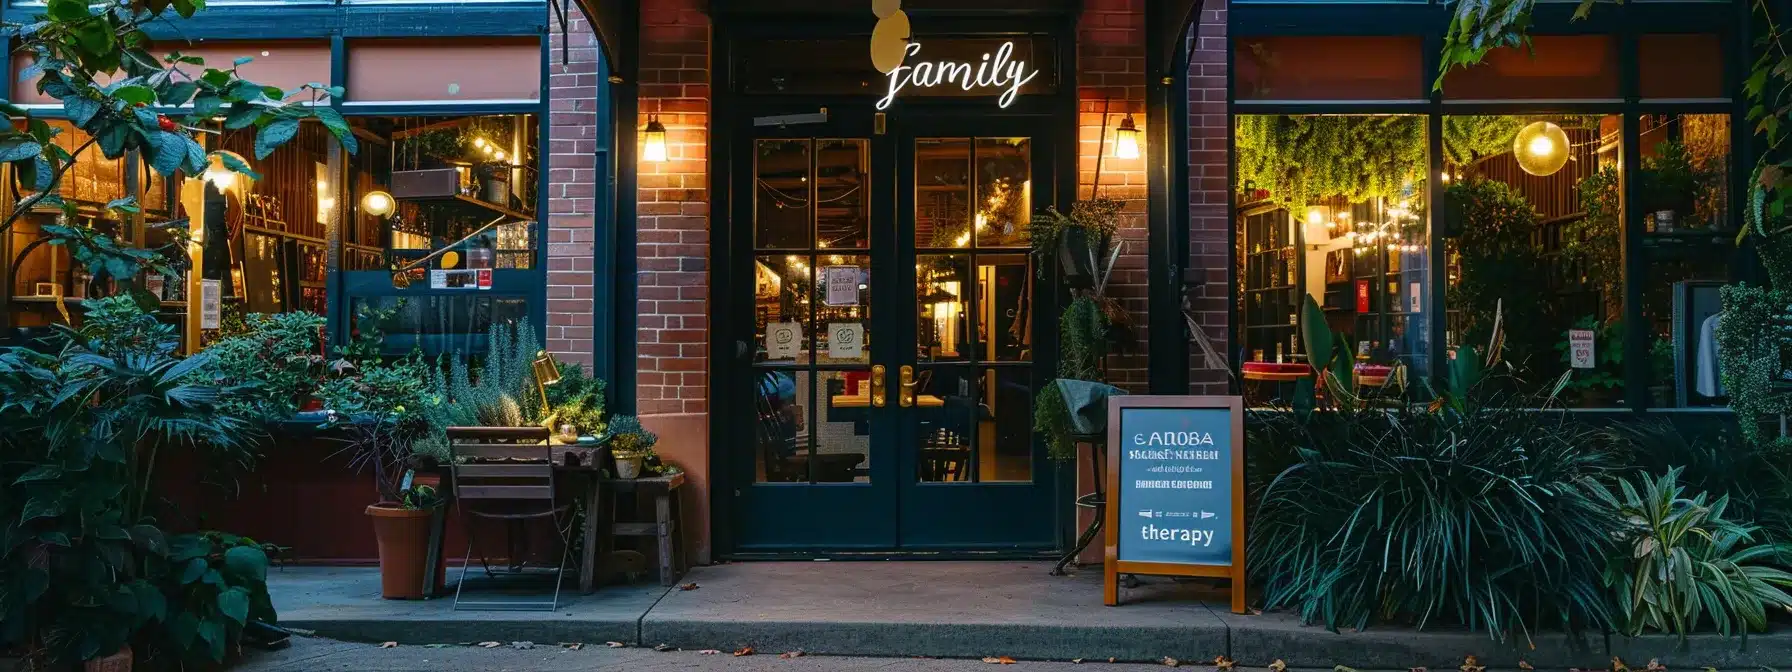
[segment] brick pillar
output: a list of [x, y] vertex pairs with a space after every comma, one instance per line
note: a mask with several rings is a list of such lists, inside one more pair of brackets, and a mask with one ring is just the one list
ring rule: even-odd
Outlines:
[[[1114, 131], [1129, 112], [1140, 129], [1146, 129], [1145, 102], [1144, 0], [1086, 0], [1078, 28], [1078, 82], [1079, 86], [1078, 187], [1077, 199], [1087, 199], [1098, 186], [1099, 195], [1124, 202], [1118, 239], [1125, 245], [1110, 278], [1107, 294], [1119, 300], [1130, 314], [1135, 337], [1128, 353], [1109, 358], [1109, 382], [1136, 393], [1145, 391], [1148, 380], [1146, 351], [1148, 288], [1147, 178], [1144, 146], [1138, 159], [1114, 158]], [[1149, 137], [1146, 142], [1163, 140]], [[1096, 174], [1099, 155], [1100, 175]]]
[[636, 255], [638, 284], [637, 407], [644, 425], [660, 435], [657, 453], [685, 469], [691, 482], [683, 506], [687, 547], [698, 562], [708, 562], [708, 437], [709, 245], [708, 160], [710, 91], [710, 26], [702, 0], [643, 0], [641, 11], [639, 88], [641, 124], [654, 114], [667, 129], [667, 162], [638, 162]]
[[[552, 56], [548, 68], [550, 104], [548, 137], [544, 140], [549, 174], [547, 226], [547, 317], [544, 333], [546, 347], [563, 361], [591, 364], [593, 352], [593, 271], [597, 137], [608, 130], [597, 128], [598, 43], [589, 22], [580, 12], [570, 13], [564, 33], [557, 18], [549, 17]], [[566, 48], [564, 63], [561, 58], [563, 43]]]
[[[1229, 248], [1232, 244], [1232, 227], [1228, 217], [1228, 175], [1227, 72], [1230, 56], [1226, 30], [1227, 23], [1226, 0], [1204, 0], [1188, 80], [1190, 140], [1189, 155], [1190, 230], [1189, 269], [1200, 274], [1204, 284], [1191, 295], [1197, 322], [1223, 357], [1228, 354], [1228, 305], [1234, 300], [1228, 281]], [[1226, 394], [1228, 378], [1224, 370], [1207, 368], [1198, 347], [1191, 353], [1191, 394]]]

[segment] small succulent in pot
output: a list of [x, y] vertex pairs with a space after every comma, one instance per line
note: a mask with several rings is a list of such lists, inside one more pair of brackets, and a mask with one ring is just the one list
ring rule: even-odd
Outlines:
[[653, 448], [658, 438], [656, 434], [644, 428], [637, 417], [624, 415], [615, 417], [609, 424], [611, 454], [615, 460], [617, 477], [625, 479], [638, 478], [642, 472], [644, 465], [651, 461], [657, 464], [658, 460]]

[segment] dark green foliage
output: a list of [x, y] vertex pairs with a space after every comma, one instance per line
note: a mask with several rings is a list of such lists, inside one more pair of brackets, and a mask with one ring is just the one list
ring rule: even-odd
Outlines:
[[245, 316], [242, 333], [219, 339], [205, 348], [212, 361], [197, 374], [214, 384], [226, 386], [250, 386], [254, 389], [240, 399], [224, 404], [225, 410], [233, 415], [266, 424], [288, 420], [299, 410], [303, 401], [317, 391], [319, 385], [328, 374], [328, 362], [324, 355], [323, 336], [324, 318], [308, 311], [269, 315], [255, 314]]
[[158, 645], [186, 666], [222, 662], [227, 654], [239, 647], [244, 627], [251, 622], [277, 623], [277, 615], [267, 589], [268, 556], [262, 547], [251, 539], [217, 531], [170, 537], [168, 555], [159, 562], [158, 584], [167, 604], [168, 617], [151, 629]]
[[1792, 597], [1784, 590], [1792, 585], [1792, 574], [1781, 569], [1792, 556], [1792, 546], [1761, 542], [1758, 528], [1726, 517], [1728, 497], [1711, 498], [1708, 493], [1688, 494], [1678, 480], [1680, 469], [1672, 469], [1659, 477], [1643, 477], [1635, 487], [1629, 480], [1619, 480], [1619, 494], [1603, 494], [1606, 505], [1621, 513], [1626, 524], [1619, 528], [1619, 552], [1611, 555], [1605, 580], [1615, 591], [1617, 624], [1632, 637], [1650, 629], [1685, 636], [1707, 621], [1724, 636], [1765, 630], [1768, 610], [1792, 610]]
[[[1059, 351], [1058, 373], [1060, 378], [1095, 381], [1100, 379], [1100, 363], [1107, 353], [1108, 341], [1107, 335], [1108, 321], [1096, 298], [1085, 294], [1077, 296], [1065, 309], [1059, 321]], [[1057, 385], [1046, 385], [1034, 398], [1034, 429], [1046, 443], [1049, 454], [1056, 459], [1069, 459], [1075, 457], [1075, 443], [1070, 431], [1070, 411]]]
[[1734, 418], [1723, 416], [1664, 419], [1640, 419], [1614, 423], [1603, 430], [1613, 444], [1623, 451], [1623, 463], [1644, 474], [1665, 474], [1678, 469], [1678, 482], [1690, 491], [1729, 499], [1728, 518], [1762, 526], [1764, 538], [1792, 543], [1792, 473], [1787, 472], [1788, 456], [1783, 448], [1746, 439]]
[[1546, 399], [1500, 397], [1467, 405], [1467, 412], [1413, 408], [1315, 413], [1304, 421], [1294, 414], [1266, 414], [1252, 437], [1298, 453], [1298, 461], [1264, 487], [1249, 542], [1250, 574], [1263, 589], [1266, 608], [1295, 608], [1304, 620], [1334, 628], [1363, 628], [1375, 623], [1462, 624], [1498, 638], [1528, 641], [1539, 627], [1599, 632], [1613, 623], [1600, 570], [1610, 549], [1617, 515], [1600, 500], [1600, 483], [1616, 466], [1591, 431], [1558, 413], [1524, 410], [1549, 403]]
[[1473, 178], [1451, 183], [1446, 192], [1446, 208], [1455, 251], [1460, 255], [1458, 282], [1450, 288], [1449, 307], [1462, 316], [1462, 342], [1485, 348], [1491, 338], [1497, 310], [1503, 309], [1506, 319], [1501, 323], [1506, 337], [1502, 358], [1517, 362], [1540, 362], [1552, 346], [1557, 335], [1541, 311], [1552, 303], [1547, 283], [1540, 281], [1551, 265], [1532, 239], [1541, 217], [1525, 197], [1503, 182]]
[[1584, 216], [1565, 225], [1562, 234], [1562, 246], [1558, 253], [1558, 261], [1577, 273], [1570, 283], [1601, 291], [1609, 315], [1620, 314], [1616, 307], [1622, 296], [1623, 272], [1620, 245], [1623, 217], [1622, 175], [1616, 166], [1605, 166], [1596, 173], [1583, 179], [1576, 187]]
[[139, 311], [128, 297], [96, 301], [81, 331], [62, 329], [55, 348], [48, 353], [20, 348], [0, 350], [0, 469], [0, 648], [33, 647], [30, 653], [66, 664], [112, 653], [142, 628], [182, 616], [184, 607], [158, 590], [157, 562], [170, 551], [170, 544], [152, 516], [152, 484], [160, 452], [179, 450], [195, 452], [194, 460], [220, 468], [245, 465], [252, 459], [241, 439], [249, 425], [220, 412], [220, 402], [234, 391], [192, 382], [194, 372], [208, 365], [208, 355], [174, 359], [172, 328]]
[[[1792, 337], [1775, 324], [1792, 324], [1792, 290], [1782, 289], [1769, 290], [1744, 284], [1722, 287], [1721, 300], [1724, 312], [1717, 329], [1721, 379], [1744, 435], [1751, 443], [1773, 440], [1761, 432], [1761, 423], [1772, 422], [1779, 414], [1792, 413]], [[1792, 438], [1779, 437], [1781, 448], [1792, 448]]]
[[621, 453], [641, 452], [651, 454], [658, 439], [657, 434], [644, 428], [635, 415], [620, 415], [614, 417], [609, 424], [608, 433], [612, 438], [610, 444], [615, 451]]
[[1237, 118], [1236, 146], [1239, 183], [1246, 188], [1269, 189], [1275, 202], [1295, 211], [1322, 199], [1339, 198], [1358, 203], [1379, 197], [1408, 198], [1416, 184], [1423, 184], [1428, 161], [1424, 118], [1414, 116], [1276, 115], [1242, 115]]

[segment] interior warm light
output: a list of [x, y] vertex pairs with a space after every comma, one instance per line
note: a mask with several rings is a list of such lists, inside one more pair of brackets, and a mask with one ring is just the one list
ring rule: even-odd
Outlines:
[[1556, 173], [1565, 165], [1569, 158], [1567, 135], [1559, 126], [1551, 122], [1539, 121], [1526, 126], [1516, 135], [1513, 152], [1520, 168], [1530, 175], [1547, 176]]
[[1308, 206], [1305, 217], [1308, 224], [1316, 226], [1325, 222], [1328, 218], [1328, 210], [1330, 209], [1323, 206]]
[[505, 161], [508, 157], [507, 153], [501, 150], [500, 150], [495, 153], [494, 158], [499, 161]]
[[666, 134], [666, 128], [655, 116], [650, 118], [644, 130], [644, 144], [642, 152], [642, 160], [658, 163], [667, 161]]
[[384, 217], [391, 214], [395, 209], [395, 201], [389, 193], [382, 191], [371, 191], [364, 195], [361, 201], [361, 209], [364, 213], [378, 217]]
[[487, 146], [487, 142], [483, 137], [479, 137], [474, 139], [474, 146], [479, 149], [483, 149]]
[[967, 247], [970, 240], [971, 234], [967, 231], [956, 238], [955, 243], [955, 247]]
[[1116, 130], [1115, 145], [1115, 157], [1123, 159], [1137, 159], [1140, 155], [1140, 137], [1141, 133], [1137, 127], [1130, 112], [1124, 119]]
[[234, 187], [239, 174], [224, 165], [223, 155], [228, 155], [247, 166], [247, 162], [241, 155], [225, 150], [217, 150], [210, 155], [207, 167], [202, 173], [201, 178], [210, 183], [220, 191], [227, 191]]

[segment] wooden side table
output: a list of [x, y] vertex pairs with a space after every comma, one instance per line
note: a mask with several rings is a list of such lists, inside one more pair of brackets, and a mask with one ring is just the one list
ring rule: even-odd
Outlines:
[[[686, 475], [681, 472], [665, 476], [631, 479], [602, 479], [600, 489], [602, 511], [599, 515], [609, 518], [609, 535], [603, 535], [597, 561], [599, 566], [608, 558], [618, 537], [656, 537], [660, 584], [671, 587], [683, 571], [687, 563], [677, 538], [680, 533], [681, 513], [678, 500], [678, 489], [686, 483]], [[654, 519], [650, 521], [625, 521], [615, 520], [617, 508], [615, 498], [620, 495], [633, 495], [647, 494], [654, 499]]]

